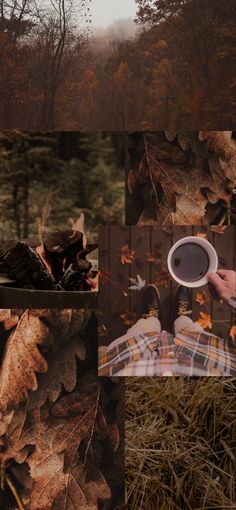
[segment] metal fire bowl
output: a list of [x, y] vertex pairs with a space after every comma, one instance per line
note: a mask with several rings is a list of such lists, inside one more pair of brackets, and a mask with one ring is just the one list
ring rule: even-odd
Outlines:
[[0, 308], [6, 309], [11, 308], [52, 308], [56, 309], [71, 308], [86, 308], [95, 309], [97, 308], [98, 292], [82, 291], [60, 291], [38, 290], [21, 289], [3, 286], [0, 285]]

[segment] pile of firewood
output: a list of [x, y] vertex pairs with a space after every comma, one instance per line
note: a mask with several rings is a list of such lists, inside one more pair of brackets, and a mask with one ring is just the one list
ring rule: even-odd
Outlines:
[[41, 245], [35, 247], [31, 247], [28, 242], [19, 240], [9, 241], [2, 246], [0, 250], [0, 284], [18, 288], [29, 289], [62, 291], [64, 290], [71, 291], [86, 291], [90, 290], [90, 286], [87, 282], [87, 278], [94, 275], [92, 264], [85, 258], [89, 253], [97, 248], [96, 244], [84, 246], [82, 232], [72, 230], [63, 232], [45, 233]]

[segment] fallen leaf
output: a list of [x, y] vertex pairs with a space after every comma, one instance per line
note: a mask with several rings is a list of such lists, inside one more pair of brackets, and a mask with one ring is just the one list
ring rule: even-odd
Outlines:
[[225, 225], [214, 225], [210, 227], [212, 232], [216, 233], [217, 234], [224, 234], [227, 228], [227, 225], [223, 226]]
[[146, 284], [146, 280], [143, 280], [138, 274], [136, 278], [137, 279], [131, 278], [128, 279], [131, 281], [132, 285], [127, 288], [130, 290], [136, 290], [140, 291], [144, 288]]
[[163, 269], [161, 269], [156, 273], [155, 274], [155, 280], [154, 284], [157, 286], [161, 286], [168, 287], [170, 283], [171, 279], [171, 275], [170, 274], [167, 270]]
[[236, 325], [233, 325], [230, 330], [230, 334], [229, 334], [232, 339], [232, 341], [235, 341], [236, 339]]
[[207, 233], [205, 232], [199, 232], [195, 235], [198, 237], [203, 239], [207, 239]]
[[198, 320], [197, 319], [197, 323], [205, 329], [212, 329], [212, 322], [211, 315], [208, 313], [200, 312], [200, 316]]
[[198, 292], [195, 297], [195, 301], [201, 305], [203, 305], [209, 301], [209, 296], [204, 292]]
[[[53, 400], [58, 396], [62, 383], [70, 392], [73, 388], [76, 378], [76, 370], [75, 355], [84, 358], [85, 354], [85, 349], [80, 339], [72, 338], [77, 334], [87, 325], [91, 312], [82, 310], [49, 310], [45, 309], [37, 310], [25, 310], [15, 329], [10, 335], [4, 349], [4, 354], [0, 371], [0, 409], [4, 412], [27, 399], [29, 390], [36, 391], [38, 387], [36, 373], [45, 373], [36, 397], [40, 395], [39, 406], [48, 396]], [[45, 374], [50, 366], [50, 373]], [[65, 348], [68, 341], [68, 352]]]
[[122, 264], [130, 264], [133, 262], [135, 254], [135, 251], [131, 249], [130, 249], [128, 245], [126, 245], [122, 247], [119, 254], [120, 259]]
[[125, 325], [130, 326], [131, 326], [135, 323], [137, 319], [137, 315], [136, 313], [129, 310], [127, 310], [119, 317], [121, 317]]
[[107, 281], [108, 281], [110, 277], [110, 273], [107, 271], [101, 270], [98, 272], [99, 284], [105, 285]]
[[107, 328], [104, 324], [100, 324], [98, 327], [98, 332], [100, 337], [105, 336], [106, 336], [107, 332]]

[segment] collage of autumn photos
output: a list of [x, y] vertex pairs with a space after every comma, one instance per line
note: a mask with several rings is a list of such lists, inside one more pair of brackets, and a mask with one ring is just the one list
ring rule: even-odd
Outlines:
[[0, 510], [234, 510], [236, 506], [236, 99], [236, 8], [232, 0], [0, 0]]

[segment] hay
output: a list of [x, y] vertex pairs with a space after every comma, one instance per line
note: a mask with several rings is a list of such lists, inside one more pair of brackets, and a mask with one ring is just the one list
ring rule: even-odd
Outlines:
[[128, 510], [223, 510], [236, 508], [235, 488], [236, 442], [236, 403], [235, 392], [236, 378], [128, 378], [126, 382], [126, 486]]

